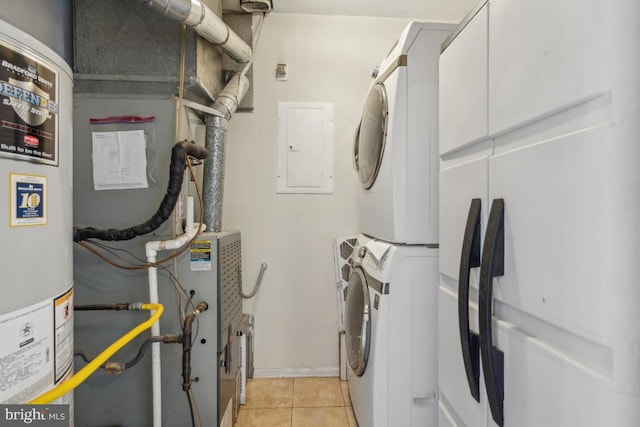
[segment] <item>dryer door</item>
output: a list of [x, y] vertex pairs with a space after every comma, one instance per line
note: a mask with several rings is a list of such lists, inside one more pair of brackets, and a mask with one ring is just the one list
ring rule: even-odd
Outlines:
[[345, 311], [345, 324], [347, 355], [351, 368], [356, 375], [361, 376], [364, 374], [368, 362], [371, 339], [371, 316], [369, 292], [368, 286], [363, 272], [360, 267], [355, 267], [352, 271], [349, 281], [347, 292]]
[[357, 172], [361, 183], [364, 188], [368, 189], [372, 187], [376, 179], [382, 160], [386, 138], [387, 129], [388, 109], [387, 98], [385, 88], [382, 83], [377, 83], [371, 88], [365, 104], [363, 113], [354, 144], [354, 166]]

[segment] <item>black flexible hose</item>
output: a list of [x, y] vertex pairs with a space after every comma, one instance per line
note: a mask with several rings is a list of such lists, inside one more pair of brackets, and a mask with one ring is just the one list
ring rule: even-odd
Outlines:
[[185, 140], [175, 144], [172, 150], [169, 181], [167, 191], [157, 211], [150, 219], [145, 222], [126, 229], [98, 229], [93, 227], [79, 228], [74, 231], [73, 240], [77, 242], [93, 238], [108, 241], [130, 240], [136, 237], [150, 233], [154, 231], [169, 218], [174, 208], [179, 196], [182, 185], [187, 156], [194, 157], [201, 160], [207, 157], [207, 152], [205, 148]]
[[[91, 362], [92, 358], [91, 360], [82, 349], [75, 349], [74, 352], [74, 356], [79, 357], [81, 357], [87, 364]], [[105, 369], [106, 365], [104, 362], [100, 367], [104, 369]]]
[[138, 351], [135, 357], [128, 361], [123, 364], [124, 370], [131, 368], [143, 359], [146, 351], [151, 344], [155, 342], [170, 343], [176, 343], [180, 342], [180, 335], [164, 335], [162, 336], [153, 336], [149, 339], [143, 342]]
[[[164, 335], [162, 336], [153, 336], [143, 342], [139, 348], [137, 354], [130, 360], [124, 363], [108, 362], [103, 363], [100, 367], [112, 373], [119, 373], [134, 366], [143, 359], [149, 346], [154, 342], [171, 343], [176, 343], [181, 342], [182, 337], [179, 335]], [[82, 358], [86, 363], [90, 363], [92, 361], [82, 349], [74, 349], [74, 355]]]
[[150, 345], [154, 342], [160, 342], [162, 337], [153, 337], [150, 339], [145, 340], [139, 348], [136, 356], [123, 364], [123, 370], [129, 369], [134, 366], [144, 358], [146, 351]]
[[74, 311], [82, 311], [103, 310], [114, 310], [118, 311], [123, 310], [131, 310], [130, 303], [116, 303], [112, 304], [96, 304], [78, 305], [74, 305]]

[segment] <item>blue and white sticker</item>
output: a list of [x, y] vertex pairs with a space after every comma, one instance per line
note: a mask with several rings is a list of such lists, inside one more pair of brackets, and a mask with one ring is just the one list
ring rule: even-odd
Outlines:
[[10, 174], [10, 227], [47, 225], [47, 177], [34, 175]]
[[191, 243], [190, 256], [191, 260], [190, 265], [190, 271], [208, 271], [212, 270], [212, 241], [207, 239], [196, 239]]

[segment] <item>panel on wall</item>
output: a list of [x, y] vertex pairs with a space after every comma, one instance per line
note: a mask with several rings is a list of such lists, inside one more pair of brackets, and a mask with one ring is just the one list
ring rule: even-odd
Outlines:
[[278, 150], [277, 193], [302, 193], [331, 194], [333, 189], [333, 103], [302, 103], [280, 102], [278, 106]]

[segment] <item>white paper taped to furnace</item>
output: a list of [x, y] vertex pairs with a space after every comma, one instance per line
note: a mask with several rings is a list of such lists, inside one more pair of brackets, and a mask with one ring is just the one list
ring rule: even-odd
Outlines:
[[100, 132], [92, 132], [92, 154], [94, 189], [99, 190], [127, 189], [138, 188], [148, 188], [147, 174], [146, 147], [145, 135], [143, 129], [134, 131]]

